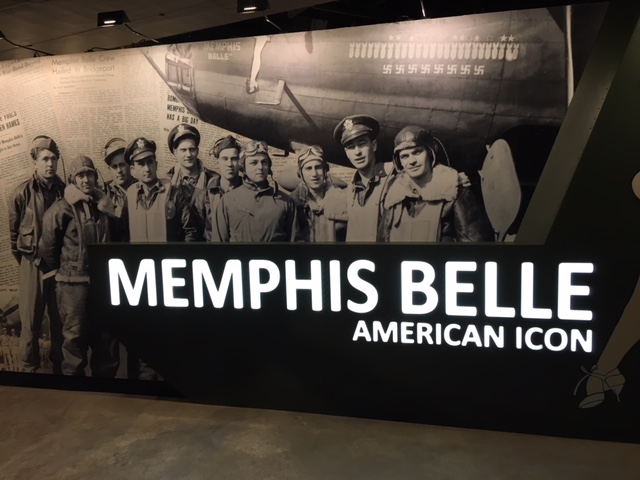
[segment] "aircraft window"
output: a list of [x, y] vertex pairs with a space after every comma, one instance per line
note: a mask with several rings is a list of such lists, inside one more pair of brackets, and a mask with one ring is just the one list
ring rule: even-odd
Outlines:
[[189, 62], [177, 61], [167, 55], [166, 62], [166, 69], [165, 69], [168, 85], [178, 89], [193, 96], [194, 92], [193, 67]]

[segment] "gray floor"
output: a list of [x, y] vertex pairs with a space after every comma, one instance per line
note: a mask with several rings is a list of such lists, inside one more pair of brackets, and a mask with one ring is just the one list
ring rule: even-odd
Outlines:
[[640, 478], [640, 445], [575, 440], [294, 413], [197, 405], [181, 402], [107, 394], [70, 392], [0, 386], [0, 479], [320, 479], [516, 479], [611, 480]]

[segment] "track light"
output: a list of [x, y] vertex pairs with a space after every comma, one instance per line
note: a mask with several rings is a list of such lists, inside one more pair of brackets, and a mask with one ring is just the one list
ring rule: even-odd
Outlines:
[[10, 40], [0, 31], [0, 40], [3, 40], [16, 47], [21, 48], [32, 51], [38, 55], [34, 55], [34, 56], [45, 55], [52, 55], [51, 53], [45, 52], [37, 49], [31, 48], [33, 47], [17, 44], [15, 43]]
[[251, 13], [263, 11], [267, 10], [270, 8], [268, 0], [237, 0], [237, 13]]
[[130, 31], [136, 35], [140, 36], [146, 39], [156, 43], [160, 43], [160, 42], [137, 31], [131, 28], [128, 24], [130, 21], [125, 11], [123, 9], [118, 11], [106, 12], [102, 12], [98, 13], [97, 20], [97, 27], [107, 27], [117, 25], [123, 25]]
[[120, 11], [102, 12], [98, 13], [97, 18], [97, 26], [102, 27], [127, 24], [130, 21], [126, 14], [124, 10], [118, 10]]
[[264, 12], [263, 14], [266, 22], [273, 26], [281, 32], [284, 31], [268, 17], [265, 11], [271, 8], [270, 7], [268, 0], [237, 0], [237, 13], [241, 14], [245, 14], [259, 12]]

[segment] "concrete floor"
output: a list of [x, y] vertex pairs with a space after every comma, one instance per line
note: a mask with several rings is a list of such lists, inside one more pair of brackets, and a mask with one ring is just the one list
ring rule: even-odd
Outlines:
[[273, 411], [197, 405], [184, 402], [117, 395], [6, 387], [0, 387], [0, 476], [1, 480], [18, 479], [271, 479], [414, 479], [551, 480], [637, 480], [640, 476], [640, 445], [567, 439]]

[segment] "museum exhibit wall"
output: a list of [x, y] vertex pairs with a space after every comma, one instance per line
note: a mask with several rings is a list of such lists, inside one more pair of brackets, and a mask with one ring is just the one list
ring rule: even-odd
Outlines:
[[[0, 223], [0, 301], [4, 334], [0, 380], [6, 383], [10, 372], [21, 372], [23, 359], [21, 269], [11, 250], [9, 211], [19, 186], [33, 177], [32, 140], [39, 135], [53, 138], [61, 150], [56, 174], [68, 183], [74, 156], [90, 156], [99, 172], [99, 187], [114, 179], [104, 157], [111, 138], [154, 140], [159, 178], [170, 178], [179, 166], [166, 138], [176, 126], [199, 131], [199, 158], [206, 169], [219, 170], [213, 146], [228, 134], [243, 142], [260, 139], [268, 144], [271, 167], [270, 186], [287, 196], [300, 185], [299, 154], [309, 145], [319, 145], [330, 168], [325, 180], [344, 193], [346, 213], [357, 198], [351, 185], [355, 172], [340, 137], [372, 118], [379, 127], [374, 153], [390, 179], [400, 174], [393, 160], [397, 134], [406, 126], [419, 126], [431, 135], [434, 170], [454, 172], [456, 196], [466, 190], [478, 202], [470, 220], [486, 222], [490, 234], [478, 237], [483, 245], [437, 245], [420, 236], [431, 227], [416, 227], [403, 244], [391, 244], [382, 237], [368, 244], [295, 242], [291, 244], [110, 244], [91, 247], [91, 293], [87, 317], [120, 339], [115, 383], [99, 383], [106, 391], [141, 382], [136, 370], [141, 361], [163, 380], [194, 401], [576, 436], [638, 441], [626, 426], [639, 414], [632, 405], [640, 396], [633, 357], [605, 372], [593, 367], [629, 302], [638, 273], [636, 257], [623, 270], [608, 249], [566, 246], [519, 246], [513, 244], [573, 97], [605, 10], [588, 6], [505, 12], [372, 26], [14, 60], [0, 63]], [[195, 272], [198, 259], [206, 262], [213, 287], [227, 273], [229, 298], [216, 305], [213, 295], [174, 309], [165, 286], [172, 268]], [[298, 305], [287, 296], [288, 261], [297, 262], [299, 276], [313, 275], [316, 260], [324, 304], [300, 293]], [[48, 313], [38, 333], [41, 361], [35, 372], [18, 374], [27, 385], [53, 372]], [[137, 275], [147, 267], [162, 294], [154, 302], [149, 289], [130, 297]], [[367, 218], [341, 218], [349, 236], [349, 226], [376, 224], [384, 215], [373, 209]], [[92, 388], [91, 347], [83, 378], [74, 378], [73, 388]], [[175, 290], [188, 298], [199, 287], [174, 277]], [[496, 311], [487, 309], [491, 281]], [[64, 377], [51, 374], [49, 385], [62, 385]], [[521, 305], [506, 314], [498, 305]], [[180, 262], [165, 270], [166, 258]], [[265, 276], [282, 280], [269, 287]], [[444, 229], [438, 217], [433, 228]]]

